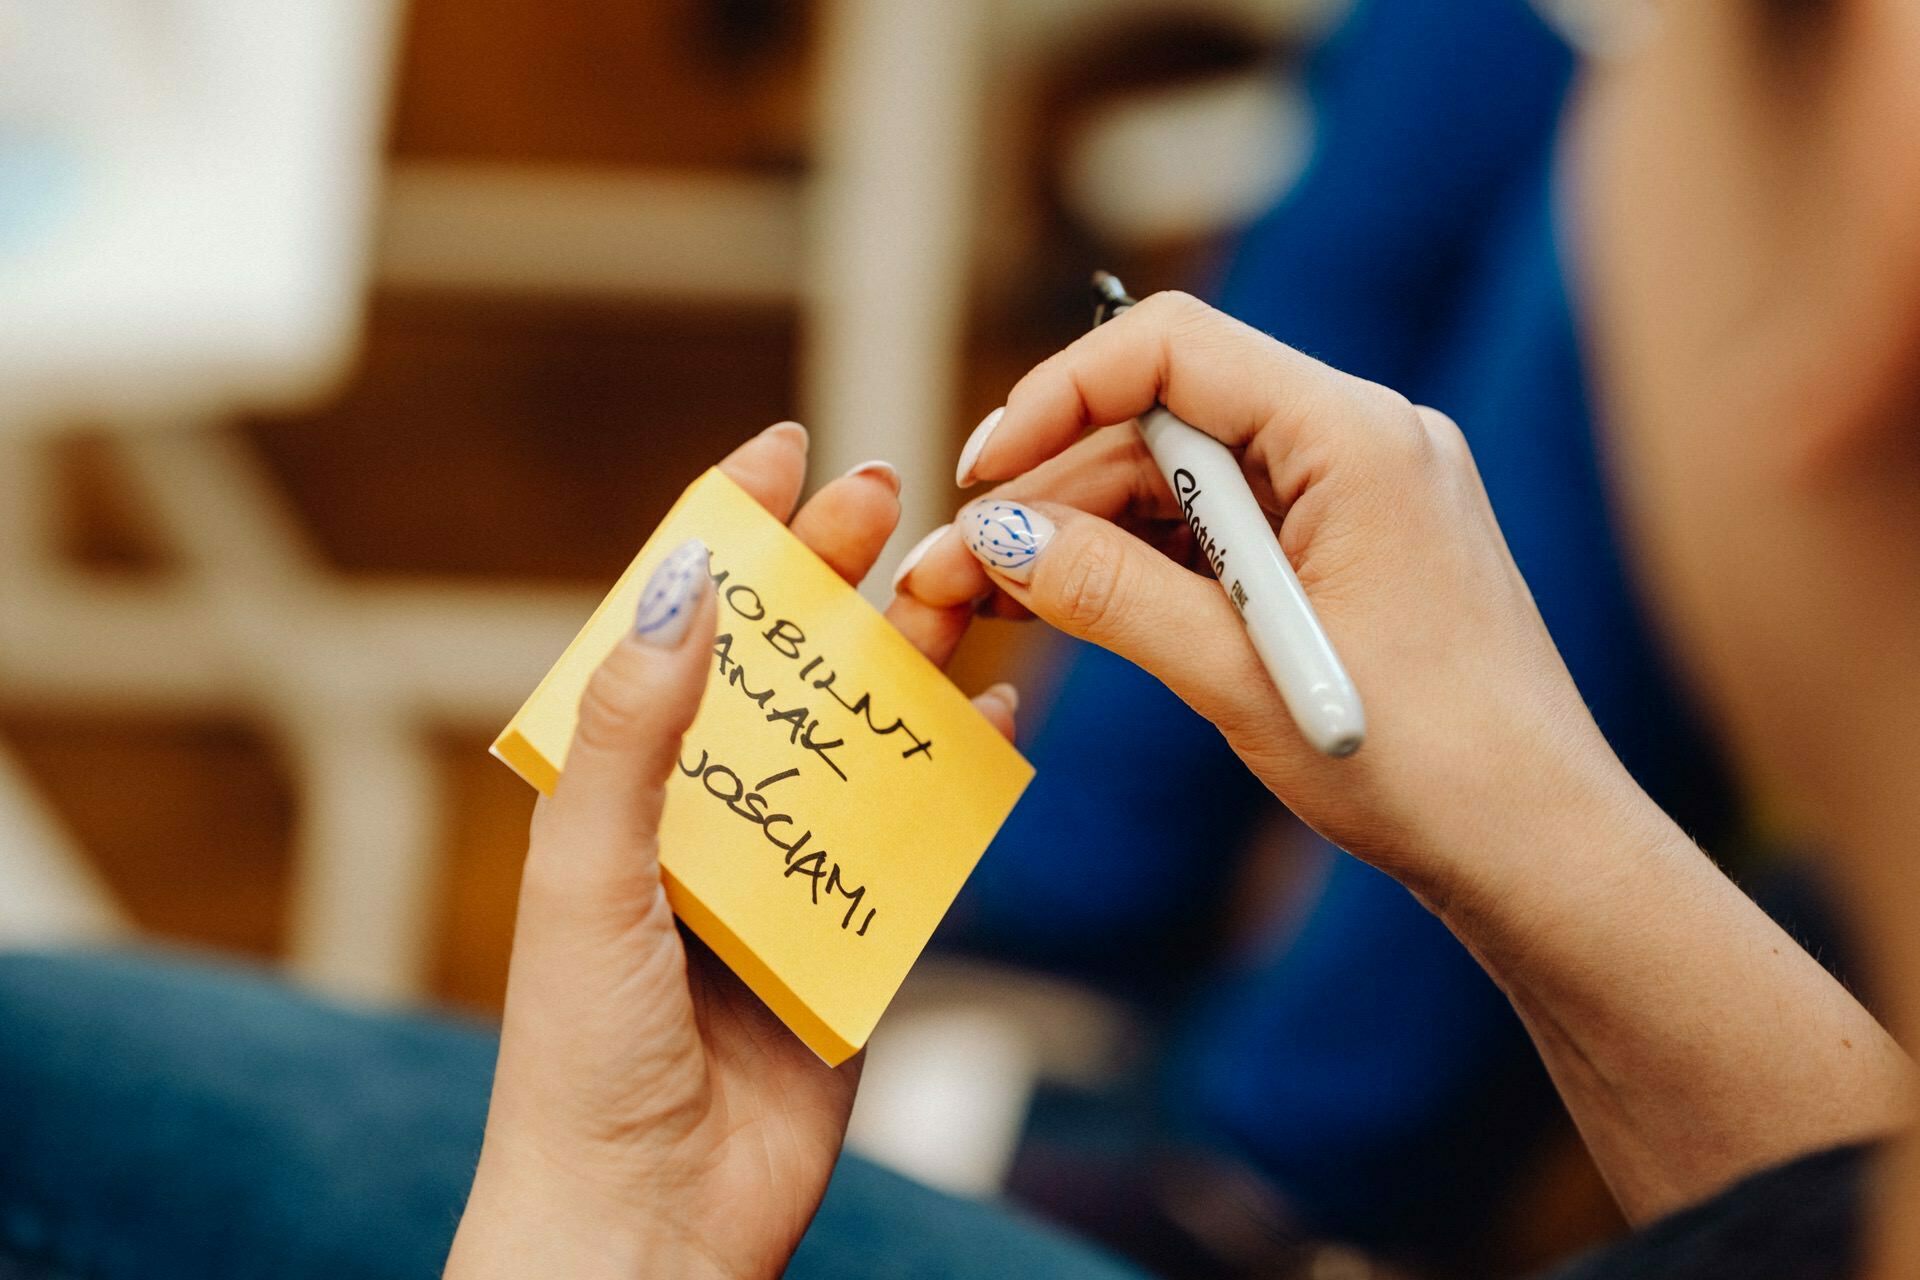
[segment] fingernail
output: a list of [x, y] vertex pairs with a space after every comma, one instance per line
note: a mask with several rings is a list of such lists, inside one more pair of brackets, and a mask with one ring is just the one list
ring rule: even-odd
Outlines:
[[1000, 424], [1005, 412], [1005, 406], [993, 410], [976, 427], [963, 447], [956, 469], [956, 484], [963, 488], [971, 486], [974, 482], [974, 468], [985, 445]]
[[808, 449], [810, 445], [810, 436], [806, 428], [800, 423], [793, 421], [784, 421], [771, 425], [763, 430], [762, 435], [771, 435], [777, 433], [791, 435], [797, 437], [798, 442], [803, 451]]
[[902, 583], [924, 556], [931, 546], [953, 527], [951, 522], [935, 529], [926, 535], [911, 548], [901, 560], [892, 577], [891, 589], [897, 594]]
[[662, 649], [676, 647], [685, 636], [703, 594], [711, 580], [708, 549], [699, 538], [683, 543], [668, 555], [655, 570], [642, 591], [633, 630], [642, 643]]
[[871, 460], [857, 465], [846, 473], [848, 477], [870, 475], [877, 477], [889, 486], [897, 496], [901, 491], [902, 485], [900, 474], [893, 464], [883, 460]]
[[1016, 502], [992, 498], [975, 501], [963, 509], [956, 521], [960, 528], [968, 550], [987, 567], [1016, 582], [1025, 583], [1030, 579], [1034, 562], [1057, 531], [1054, 523], [1037, 510]]
[[981, 695], [996, 697], [1007, 704], [1009, 711], [1017, 711], [1020, 704], [1020, 697], [1017, 687], [1010, 683], [1004, 682], [998, 682], [989, 686]]

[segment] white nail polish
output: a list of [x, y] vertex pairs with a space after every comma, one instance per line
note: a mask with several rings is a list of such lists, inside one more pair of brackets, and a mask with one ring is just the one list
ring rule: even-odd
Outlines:
[[1008, 705], [1009, 710], [1017, 712], [1020, 702], [1019, 692], [1016, 686], [1007, 682], [996, 682], [983, 691], [982, 696], [993, 695], [998, 697]]
[[704, 543], [696, 537], [680, 545], [659, 564], [643, 589], [636, 612], [634, 631], [642, 643], [659, 648], [674, 648], [685, 637], [699, 602], [711, 580], [709, 553]]
[[797, 435], [799, 444], [803, 451], [810, 450], [810, 434], [805, 426], [798, 422], [789, 420], [773, 424], [762, 431], [760, 435], [770, 435], [776, 432], [791, 435]]
[[968, 550], [988, 568], [1013, 581], [1024, 584], [1030, 580], [1034, 563], [1056, 532], [1056, 525], [1042, 513], [1023, 504], [999, 499], [981, 499], [964, 507], [956, 521]]
[[963, 447], [956, 469], [956, 484], [963, 488], [971, 486], [974, 482], [974, 468], [985, 445], [1000, 424], [1005, 412], [1005, 406], [995, 409], [978, 424]]
[[852, 468], [846, 473], [847, 477], [865, 474], [875, 475], [890, 485], [896, 495], [900, 493], [902, 485], [901, 477], [897, 468], [889, 462], [877, 459], [864, 462]]
[[951, 522], [933, 530], [916, 543], [901, 560], [893, 575], [890, 588], [897, 594], [902, 583], [917, 565], [934, 543], [952, 528]]

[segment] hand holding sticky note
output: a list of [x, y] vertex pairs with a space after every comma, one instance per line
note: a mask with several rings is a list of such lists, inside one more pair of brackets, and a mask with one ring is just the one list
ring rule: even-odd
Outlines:
[[831, 569], [725, 475], [711, 470], [686, 491], [600, 607], [494, 743], [493, 752], [542, 792], [550, 792], [563, 766], [585, 684], [631, 623], [644, 583], [669, 551], [696, 536], [710, 548], [719, 618], [707, 688], [671, 782], [660, 836], [663, 877], [673, 909], [821, 1058], [836, 1066], [860, 1048], [974, 865], [1032, 776], [1032, 769], [956, 688]]

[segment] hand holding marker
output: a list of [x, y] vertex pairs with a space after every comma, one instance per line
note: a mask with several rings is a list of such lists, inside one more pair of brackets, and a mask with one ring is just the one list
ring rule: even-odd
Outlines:
[[[1365, 739], [1365, 718], [1359, 695], [1331, 643], [1231, 449], [1158, 405], [1138, 419], [1138, 428], [1193, 530], [1198, 545], [1244, 622], [1252, 644], [1305, 738], [1319, 751], [1335, 758], [1353, 754]], [[1096, 328], [1135, 304], [1118, 279], [1103, 270], [1093, 277]]]
[[[1360, 698], [1277, 539], [1272, 524], [1250, 488], [1234, 452], [1158, 404], [1137, 420], [1138, 429], [1194, 534], [1198, 546], [1247, 629], [1251, 644], [1308, 744], [1327, 756], [1344, 757], [1359, 749], [1366, 734]], [[1034, 525], [1039, 516], [1020, 504], [988, 498], [963, 511], [961, 531], [971, 551], [991, 567], [1023, 583], [1049, 532]], [[1096, 328], [1135, 304], [1116, 278], [1103, 271], [1095, 275]], [[965, 484], [987, 426], [983, 427], [961, 459], [958, 478]], [[926, 546], [925, 542], [904, 561], [896, 582], [905, 576]]]

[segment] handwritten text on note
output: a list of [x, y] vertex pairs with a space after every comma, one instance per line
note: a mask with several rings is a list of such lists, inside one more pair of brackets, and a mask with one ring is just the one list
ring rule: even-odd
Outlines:
[[662, 864], [674, 909], [823, 1059], [836, 1064], [858, 1050], [1032, 774], [1031, 769], [954, 686], [824, 563], [723, 474], [710, 470], [686, 492], [573, 643], [495, 742], [493, 752], [541, 790], [550, 790], [563, 765], [586, 680], [630, 624], [640, 591], [660, 558], [692, 536], [709, 547], [720, 616], [707, 690], [670, 785], [662, 833]]

